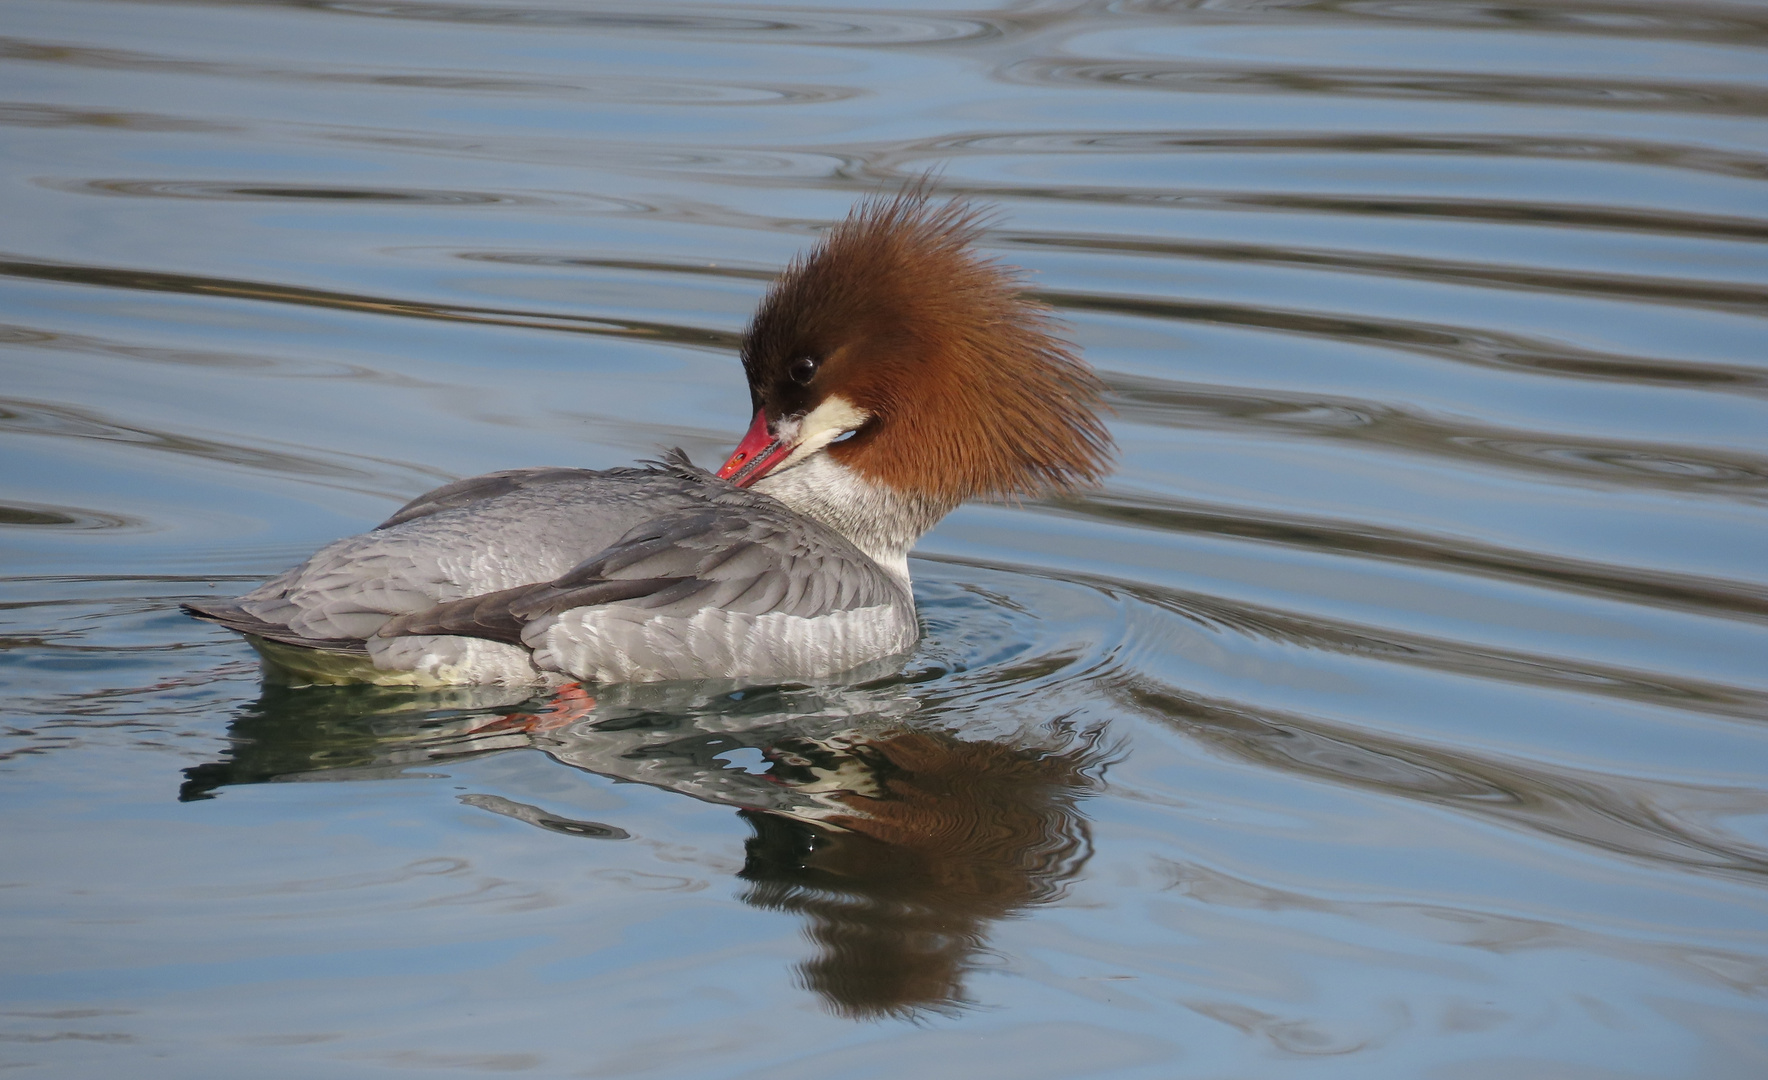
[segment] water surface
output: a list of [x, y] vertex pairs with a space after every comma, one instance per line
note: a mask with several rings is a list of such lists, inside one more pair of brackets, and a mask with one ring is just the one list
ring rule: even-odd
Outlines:
[[[1005, 7], [586, 3], [573, 0], [6, 0], [0, 7], [0, 806], [0, 1064], [26, 1076], [1148, 1077], [1721, 1078], [1768, 1075], [1768, 56], [1768, 10], [1758, 3], [1030, 2]], [[1110, 385], [1120, 468], [1101, 489], [1068, 499], [962, 508], [925, 539], [913, 564], [926, 639], [905, 663], [822, 686], [601, 688], [588, 700], [267, 684], [243, 641], [178, 613], [179, 600], [237, 593], [447, 479], [530, 464], [615, 466], [678, 444], [704, 465], [721, 460], [748, 421], [735, 343], [769, 277], [855, 202], [932, 170], [942, 191], [996, 205], [988, 252], [1025, 268]]]

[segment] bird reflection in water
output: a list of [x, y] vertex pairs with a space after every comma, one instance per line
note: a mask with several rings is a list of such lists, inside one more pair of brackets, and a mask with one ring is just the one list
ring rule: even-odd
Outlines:
[[[272, 683], [229, 724], [232, 746], [224, 759], [187, 769], [181, 799], [206, 799], [223, 786], [270, 781], [376, 779], [411, 775], [413, 768], [518, 748], [537, 748], [565, 765], [734, 807], [754, 832], [746, 845], [742, 900], [757, 907], [801, 914], [817, 952], [799, 967], [800, 981], [840, 1014], [861, 1019], [960, 1010], [968, 1003], [963, 980], [984, 955], [989, 924], [1061, 897], [1090, 854], [1087, 825], [1076, 804], [1094, 788], [1108, 757], [1097, 729], [1080, 733], [1057, 725], [1005, 725], [1010, 733], [989, 739], [962, 739], [938, 725], [939, 704], [896, 679], [836, 688], [734, 688], [728, 684], [647, 684], [568, 691], [537, 708], [509, 699], [517, 693], [484, 686], [425, 691], [371, 686], [290, 687]], [[623, 824], [576, 820], [496, 795], [468, 794], [462, 802], [562, 834], [599, 839], [625, 839]]]

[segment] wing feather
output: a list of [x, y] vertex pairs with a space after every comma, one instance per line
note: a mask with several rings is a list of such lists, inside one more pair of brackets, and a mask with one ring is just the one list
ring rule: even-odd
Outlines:
[[522, 629], [533, 619], [562, 610], [617, 602], [647, 596], [678, 582], [674, 579], [651, 579], [604, 580], [561, 590], [551, 583], [524, 586], [449, 602], [387, 621], [375, 636], [382, 637], [429, 635], [471, 636], [520, 645]]
[[550, 581], [447, 602], [388, 620], [378, 631], [380, 637], [441, 634], [475, 636], [519, 645], [529, 625], [548, 616], [599, 608], [623, 608], [642, 618], [617, 620], [621, 625], [650, 626], [649, 633], [668, 633], [667, 621], [708, 609], [747, 617], [775, 614], [814, 618], [841, 610], [902, 600], [900, 591], [871, 560], [829, 529], [745, 491], [735, 498], [662, 516], [633, 529], [619, 542]]

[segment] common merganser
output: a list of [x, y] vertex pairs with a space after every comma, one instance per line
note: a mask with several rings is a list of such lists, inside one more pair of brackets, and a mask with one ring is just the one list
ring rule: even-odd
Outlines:
[[1097, 413], [1102, 384], [1054, 330], [1046, 308], [1022, 294], [1020, 273], [972, 250], [986, 218], [964, 202], [935, 204], [918, 188], [861, 204], [773, 284], [746, 335], [741, 353], [754, 411], [748, 433], [716, 475], [694, 468], [678, 450], [661, 463], [599, 471], [555, 467], [507, 471], [455, 482], [420, 496], [369, 533], [333, 542], [296, 568], [231, 601], [188, 603], [187, 611], [245, 634], [270, 664], [313, 682], [553, 685], [574, 680], [608, 683], [707, 678], [797, 679], [826, 677], [910, 649], [919, 637], [906, 555], [918, 538], [967, 497], [1042, 494], [1098, 480], [1114, 447]]

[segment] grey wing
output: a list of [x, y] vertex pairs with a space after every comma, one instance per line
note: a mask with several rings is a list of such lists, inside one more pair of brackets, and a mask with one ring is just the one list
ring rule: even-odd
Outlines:
[[918, 635], [912, 600], [905, 587], [839, 535], [756, 494], [734, 492], [714, 506], [665, 515], [634, 530], [621, 541], [550, 582], [470, 598], [392, 620], [380, 632], [381, 636], [444, 634], [482, 637], [529, 646], [537, 666], [599, 681], [753, 677], [811, 677], [832, 674], [910, 647]]
[[722, 488], [666, 468], [593, 471], [566, 469], [529, 470], [478, 477], [439, 489], [413, 502], [377, 530], [331, 543], [305, 562], [233, 601], [189, 606], [194, 613], [246, 633], [301, 646], [355, 651], [393, 616], [424, 611], [443, 603], [554, 579], [659, 511], [704, 504]]

